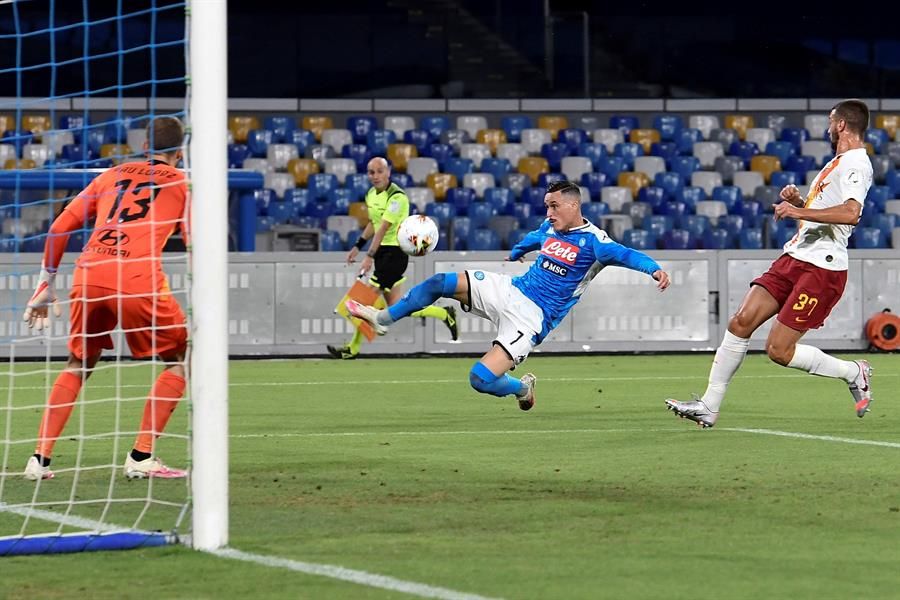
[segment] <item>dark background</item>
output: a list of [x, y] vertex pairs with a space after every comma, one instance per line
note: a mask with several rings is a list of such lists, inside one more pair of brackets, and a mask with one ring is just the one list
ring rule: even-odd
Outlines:
[[[733, 15], [715, 14], [727, 3], [696, 7], [678, 3], [598, 3], [573, 0], [549, 0], [551, 18], [546, 20], [543, 0], [344, 0], [332, 3], [278, 3], [265, 0], [229, 0], [229, 97], [315, 98], [322, 97], [900, 97], [900, 22], [890, 7], [840, 5], [846, 15], [820, 4], [807, 14], [788, 14], [779, 5], [745, 4]], [[183, 62], [184, 10], [178, 5], [161, 12], [66, 29], [60, 27], [117, 15], [117, 3], [92, 0], [86, 17], [82, 1], [57, 1], [51, 13], [57, 32], [15, 37], [15, 31], [41, 31], [51, 20], [49, 0], [33, 0], [0, 7], [0, 84], [3, 96], [81, 96], [87, 88], [97, 95], [117, 96], [121, 80], [123, 96], [179, 96]], [[127, 13], [172, 4], [164, 0], [129, 0], [121, 3]], [[115, 53], [119, 36], [133, 50], [124, 55]], [[154, 82], [136, 84], [151, 66], [156, 74]], [[156, 43], [156, 53], [140, 46]]]

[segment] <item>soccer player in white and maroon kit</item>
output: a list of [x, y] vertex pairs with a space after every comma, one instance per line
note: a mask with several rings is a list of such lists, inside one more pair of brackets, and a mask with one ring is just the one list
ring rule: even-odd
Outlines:
[[711, 369], [707, 390], [701, 398], [688, 402], [666, 399], [667, 407], [680, 416], [696, 422], [703, 428], [715, 425], [726, 389], [746, 354], [750, 338], [754, 331], [773, 316], [778, 315], [766, 341], [766, 351], [771, 360], [781, 365], [806, 371], [815, 375], [840, 379], [848, 383], [858, 417], [864, 417], [872, 400], [869, 382], [871, 368], [867, 361], [845, 361], [831, 356], [812, 346], [798, 343], [807, 331], [820, 327], [841, 297], [847, 280], [848, 259], [847, 246], [848, 240], [862, 213], [864, 200], [872, 183], [873, 170], [862, 139], [869, 123], [869, 110], [863, 101], [852, 99], [837, 103], [830, 113], [828, 131], [836, 156], [824, 166], [811, 185], [805, 200], [793, 184], [780, 191], [781, 202], [775, 206], [776, 218], [790, 218], [799, 220], [798, 232], [784, 247], [784, 254], [773, 263], [767, 272], [751, 282], [751, 287], [738, 310], [732, 317]]

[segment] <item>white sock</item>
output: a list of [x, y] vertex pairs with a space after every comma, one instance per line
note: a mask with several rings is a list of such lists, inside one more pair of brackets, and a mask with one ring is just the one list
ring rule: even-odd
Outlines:
[[791, 360], [787, 366], [793, 368], [805, 371], [819, 376], [842, 379], [848, 383], [852, 382], [859, 373], [859, 368], [856, 363], [839, 359], [825, 353], [816, 347], [798, 344]]
[[741, 364], [747, 352], [749, 345], [749, 338], [740, 338], [726, 330], [722, 343], [717, 350], [713, 364], [710, 371], [708, 386], [701, 400], [711, 412], [718, 412], [728, 385]]

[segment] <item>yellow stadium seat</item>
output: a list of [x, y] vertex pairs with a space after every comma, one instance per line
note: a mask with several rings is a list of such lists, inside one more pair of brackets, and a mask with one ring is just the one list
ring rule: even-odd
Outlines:
[[251, 129], [260, 129], [260, 123], [257, 117], [243, 115], [245, 116], [235, 116], [229, 118], [228, 127], [233, 134], [234, 142], [243, 144], [247, 142], [248, 134]]
[[865, 142], [865, 146], [867, 153], [867, 155], [872, 156], [876, 155], [875, 154], [875, 150], [873, 144], [869, 143], [870, 142]]
[[360, 229], [364, 229], [369, 222], [367, 206], [366, 206], [365, 202], [355, 202], [348, 205], [348, 215], [357, 219]]
[[660, 132], [655, 129], [632, 129], [629, 134], [629, 142], [641, 144], [646, 155], [650, 154], [652, 143], [660, 143]]
[[538, 117], [537, 127], [540, 129], [550, 130], [553, 141], [557, 141], [558, 132], [559, 130], [568, 128], [568, 121], [566, 117], [553, 115], [543, 115]]
[[413, 144], [397, 143], [389, 144], [387, 152], [388, 158], [391, 161], [393, 169], [399, 172], [405, 173], [410, 159], [418, 157], [418, 153], [416, 148]]
[[745, 140], [747, 130], [755, 127], [754, 118], [750, 115], [726, 115], [724, 121], [725, 129], [733, 129], [737, 132], [740, 139]]
[[750, 170], [758, 172], [762, 174], [767, 185], [770, 183], [771, 176], [772, 172], [781, 170], [780, 160], [776, 156], [766, 155], [756, 155], [751, 158]]
[[327, 129], [333, 129], [334, 127], [332, 119], [327, 116], [310, 115], [302, 118], [302, 128], [313, 132], [317, 141], [321, 143], [322, 132]]
[[651, 181], [647, 174], [642, 172], [621, 172], [618, 176], [617, 185], [621, 187], [625, 187], [631, 190], [633, 198], [637, 198], [640, 190], [642, 188], [650, 185]]
[[15, 117], [12, 115], [4, 114], [0, 114], [0, 137], [6, 130], [15, 130]]
[[546, 159], [542, 157], [524, 157], [519, 160], [517, 167], [518, 172], [528, 175], [533, 185], [537, 184], [541, 174], [548, 173], [550, 172], [549, 165]]
[[130, 147], [125, 144], [103, 144], [100, 149], [100, 154], [101, 158], [112, 158], [113, 164], [117, 165], [135, 159], [135, 157]]
[[302, 187], [306, 187], [309, 176], [320, 172], [319, 166], [317, 161], [312, 159], [298, 158], [289, 160], [287, 164], [287, 172], [293, 175], [297, 186]]
[[886, 130], [891, 140], [894, 140], [896, 135], [897, 129], [900, 128], [900, 115], [892, 114], [879, 114], [875, 120], [875, 127]]
[[49, 116], [45, 115], [22, 115], [21, 128], [32, 132], [36, 138], [41, 138], [43, 132], [47, 131], [53, 128], [52, 122]]
[[4, 165], [4, 169], [8, 170], [21, 169], [33, 169], [37, 168], [36, 162], [31, 159], [8, 159]]
[[456, 176], [448, 173], [432, 173], [427, 176], [426, 184], [432, 191], [436, 200], [445, 200], [448, 189], [459, 186]]
[[507, 139], [505, 131], [501, 129], [482, 129], [477, 132], [476, 137], [476, 143], [485, 144], [489, 146], [492, 155], [496, 156], [497, 146], [500, 144], [507, 143]]

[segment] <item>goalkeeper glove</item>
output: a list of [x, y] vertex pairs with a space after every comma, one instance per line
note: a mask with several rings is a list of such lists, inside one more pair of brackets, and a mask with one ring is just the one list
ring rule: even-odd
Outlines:
[[49, 327], [49, 321], [48, 308], [52, 305], [54, 317], [61, 317], [61, 308], [58, 304], [55, 289], [55, 282], [56, 272], [49, 272], [46, 268], [42, 268], [38, 284], [33, 295], [27, 304], [23, 317], [28, 324], [29, 328], [34, 328], [39, 331]]

